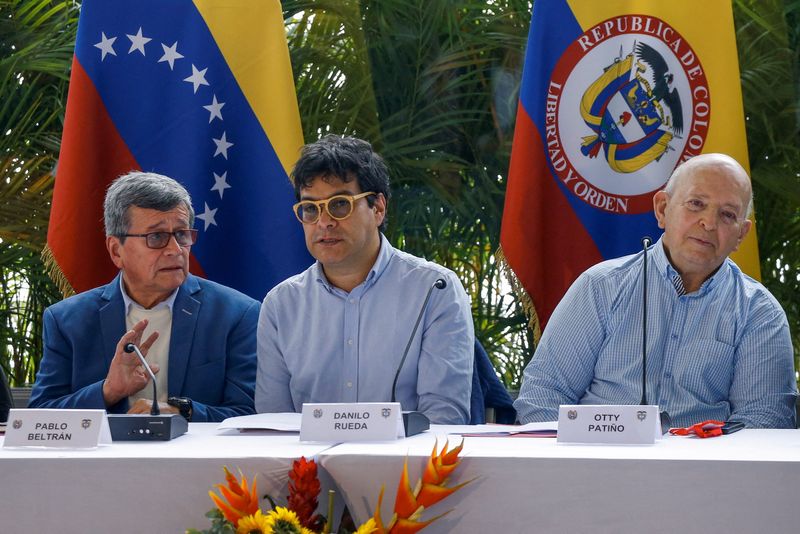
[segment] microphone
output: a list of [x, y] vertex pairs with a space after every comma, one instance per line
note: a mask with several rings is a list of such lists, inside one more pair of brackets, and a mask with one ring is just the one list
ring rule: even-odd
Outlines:
[[[444, 289], [447, 284], [444, 279], [439, 278], [432, 284], [427, 293], [410, 336], [395, 374], [392, 386], [392, 393], [391, 402], [396, 402], [397, 390], [397, 384], [401, 370], [408, 355], [409, 350], [430, 298], [434, 289]], [[420, 412], [416, 411], [403, 411], [403, 422], [406, 433], [406, 438], [422, 432], [429, 428], [430, 422], [426, 416]]]
[[647, 298], [648, 294], [647, 287], [647, 250], [653, 240], [648, 236], [642, 237], [643, 255], [643, 276], [642, 280], [643, 294], [642, 336], [642, 390], [641, 405], [648, 405], [646, 387], [647, 383], [646, 376], [647, 344]]
[[[652, 243], [652, 239], [648, 236], [644, 236], [641, 241], [643, 249], [643, 275], [642, 279], [643, 299], [642, 330], [642, 395], [640, 405], [644, 406], [649, 404], [647, 397], [647, 377], [646, 373], [647, 355], [647, 305], [648, 297], [647, 280], [648, 248]], [[666, 411], [660, 411], [660, 418], [662, 434], [666, 434], [671, 426], [671, 419], [669, 415]]]
[[129, 343], [124, 346], [124, 351], [127, 353], [135, 353], [146, 371], [150, 376], [153, 387], [153, 399], [150, 414], [154, 416], [160, 415], [160, 410], [158, 406], [157, 399], [158, 398], [156, 380], [155, 376], [138, 347], [134, 343]]
[[188, 421], [182, 416], [178, 414], [171, 414], [161, 415], [157, 400], [157, 389], [155, 376], [138, 347], [132, 343], [127, 343], [123, 349], [126, 353], [135, 353], [149, 375], [153, 384], [153, 397], [150, 415], [138, 414], [109, 414], [108, 418], [112, 441], [167, 441], [186, 433], [188, 429]]

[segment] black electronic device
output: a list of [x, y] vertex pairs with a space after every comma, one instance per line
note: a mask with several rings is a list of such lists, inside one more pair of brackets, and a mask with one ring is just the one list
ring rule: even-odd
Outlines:
[[155, 416], [144, 414], [109, 414], [108, 417], [110, 430], [113, 441], [167, 441], [185, 434], [188, 429], [188, 421], [179, 414], [168, 414]]

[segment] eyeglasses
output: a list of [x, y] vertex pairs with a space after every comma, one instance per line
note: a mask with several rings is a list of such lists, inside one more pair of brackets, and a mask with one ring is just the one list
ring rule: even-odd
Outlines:
[[304, 200], [294, 204], [293, 209], [298, 220], [305, 224], [313, 224], [317, 222], [321, 215], [323, 206], [328, 215], [333, 219], [338, 220], [343, 220], [349, 217], [352, 213], [354, 208], [354, 204], [357, 200], [378, 193], [372, 192], [366, 192], [356, 195], [336, 195], [324, 200], [315, 201], [309, 200]]
[[145, 238], [147, 247], [153, 249], [161, 249], [166, 247], [172, 237], [174, 237], [180, 247], [188, 247], [194, 244], [197, 239], [198, 229], [184, 229], [171, 232], [161, 231], [142, 234], [123, 234], [116, 237], [141, 237]]

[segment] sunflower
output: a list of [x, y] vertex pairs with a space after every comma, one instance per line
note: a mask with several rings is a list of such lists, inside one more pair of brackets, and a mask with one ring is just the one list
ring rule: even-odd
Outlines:
[[370, 518], [369, 520], [360, 526], [353, 534], [371, 534], [377, 531], [377, 526], [374, 518]]
[[236, 534], [273, 534], [273, 519], [269, 513], [267, 516], [262, 515], [260, 508], [253, 514], [239, 518]]
[[305, 530], [300, 523], [297, 515], [295, 512], [284, 507], [277, 507], [266, 515], [272, 521], [272, 533], [277, 534], [301, 534]]

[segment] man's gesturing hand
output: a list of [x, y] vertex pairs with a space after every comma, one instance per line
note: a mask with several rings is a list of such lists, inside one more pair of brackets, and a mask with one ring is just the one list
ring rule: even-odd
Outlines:
[[[116, 346], [116, 350], [103, 386], [103, 396], [107, 406], [112, 406], [124, 398], [136, 393], [145, 387], [150, 380], [149, 375], [143, 367], [135, 353], [126, 353], [123, 348], [129, 343], [133, 343], [138, 346], [142, 354], [146, 356], [149, 349], [158, 337], [160, 333], [154, 332], [142, 343], [141, 338], [148, 323], [146, 319], [139, 322], [129, 331], [124, 334]], [[155, 374], [160, 370], [157, 363], [149, 366]]]

